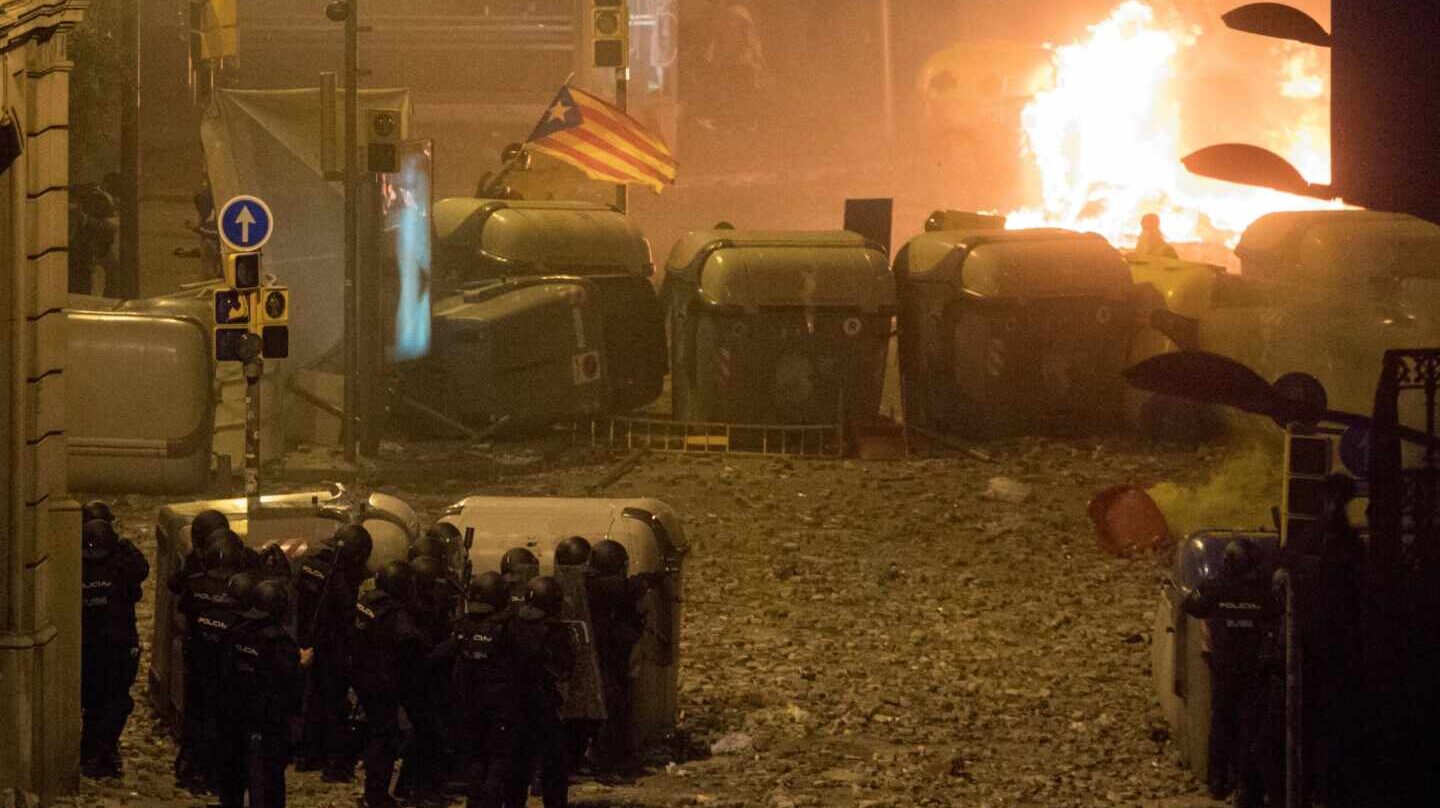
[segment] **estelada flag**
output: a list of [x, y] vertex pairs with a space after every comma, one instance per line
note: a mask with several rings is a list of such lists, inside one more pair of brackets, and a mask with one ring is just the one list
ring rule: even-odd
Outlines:
[[651, 186], [658, 194], [666, 184], [674, 184], [677, 173], [677, 164], [668, 147], [629, 115], [602, 99], [580, 89], [564, 86], [555, 97], [527, 142], [525, 148], [555, 157], [578, 168], [592, 179], [620, 184], [638, 184]]

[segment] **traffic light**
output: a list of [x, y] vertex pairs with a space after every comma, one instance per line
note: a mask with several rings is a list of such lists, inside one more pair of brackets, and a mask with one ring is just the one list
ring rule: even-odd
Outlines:
[[1334, 442], [1331, 437], [1322, 435], [1297, 434], [1293, 431], [1287, 434], [1285, 458], [1285, 488], [1283, 494], [1283, 511], [1288, 523], [1317, 520], [1323, 517], [1326, 505], [1326, 480], [1333, 468], [1333, 454]]
[[216, 326], [214, 330], [214, 348], [216, 362], [247, 362], [261, 355], [262, 347], [262, 339], [259, 335], [252, 333], [248, 326]]
[[288, 287], [278, 286], [267, 286], [260, 290], [257, 304], [259, 331], [262, 341], [262, 356], [267, 359], [280, 359], [288, 357], [289, 349], [288, 323], [290, 314], [290, 293]]
[[398, 147], [401, 137], [401, 112], [395, 109], [371, 109], [369, 113], [369, 137], [367, 150], [368, 160], [368, 170], [373, 173], [393, 173], [399, 170], [398, 159]]
[[260, 253], [232, 253], [225, 256], [225, 281], [227, 285], [235, 289], [244, 291], [259, 288], [261, 277], [260, 266], [261, 262]]
[[290, 309], [290, 292], [288, 287], [278, 286], [268, 286], [261, 289], [258, 319], [262, 325], [284, 325], [288, 324]]
[[590, 7], [585, 18], [585, 40], [590, 50], [591, 66], [598, 68], [627, 68], [629, 63], [629, 23], [630, 19], [627, 0], [586, 0]]

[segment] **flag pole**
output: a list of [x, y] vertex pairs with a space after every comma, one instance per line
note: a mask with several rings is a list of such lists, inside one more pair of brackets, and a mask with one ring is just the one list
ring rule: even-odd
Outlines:
[[[523, 160], [527, 154], [527, 148], [530, 142], [535, 139], [535, 135], [548, 117], [548, 111], [553, 105], [553, 98], [552, 104], [546, 107], [530, 134], [517, 151], [515, 155], [504, 164], [490, 184], [499, 186], [508, 176]], [[575, 75], [573, 70], [566, 78], [556, 96], [556, 100], [568, 88]]]
[[[628, 67], [617, 67], [616, 72], [616, 101], [618, 109], [623, 113], [628, 114]], [[628, 185], [620, 182], [617, 186], [616, 195], [616, 210], [622, 214], [627, 214], [628, 208]]]

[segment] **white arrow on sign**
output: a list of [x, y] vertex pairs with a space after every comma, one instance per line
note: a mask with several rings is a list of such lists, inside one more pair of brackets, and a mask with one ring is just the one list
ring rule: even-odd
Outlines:
[[248, 205], [244, 205], [237, 216], [236, 223], [240, 225], [242, 234], [241, 241], [246, 244], [250, 243], [250, 229], [257, 221]]

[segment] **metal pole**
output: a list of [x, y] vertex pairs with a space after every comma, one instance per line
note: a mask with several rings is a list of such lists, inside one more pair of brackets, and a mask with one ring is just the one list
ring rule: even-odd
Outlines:
[[[247, 502], [247, 518], [253, 520], [257, 515], [261, 506], [260, 497], [260, 381], [263, 374], [264, 358], [257, 357], [244, 363], [244, 375], [246, 383], [245, 456], [245, 494]], [[256, 310], [253, 305], [258, 303], [258, 295], [252, 294], [252, 312]]]
[[359, 323], [357, 313], [358, 299], [358, 223], [359, 208], [357, 195], [359, 178], [357, 121], [359, 88], [358, 41], [359, 0], [351, 0], [345, 24], [344, 176], [345, 262], [344, 299], [345, 314], [344, 341], [345, 378], [344, 383], [344, 427], [342, 431], [343, 453], [346, 462], [353, 463], [357, 460], [358, 426]]
[[895, 137], [895, 106], [893, 72], [893, 60], [891, 14], [891, 0], [879, 0], [881, 43], [881, 64], [883, 108], [885, 133], [888, 140], [893, 141]]
[[1300, 642], [1298, 597], [1296, 576], [1290, 570], [1281, 570], [1280, 577], [1285, 596], [1284, 632], [1285, 652], [1285, 808], [1304, 808], [1305, 798], [1303, 763], [1303, 699], [1302, 692], [1303, 660]]
[[[616, 68], [616, 105], [623, 112], [628, 112], [628, 77], [629, 71], [628, 67]], [[628, 185], [622, 183], [617, 186], [616, 207], [619, 212], [623, 214], [628, 212]]]
[[113, 297], [134, 298], [139, 296], [139, 241], [140, 113], [140, 0], [125, 0], [122, 10], [121, 57], [123, 62], [124, 100], [121, 109], [120, 175], [121, 182], [118, 217], [119, 222], [117, 277], [106, 277], [107, 294]]

